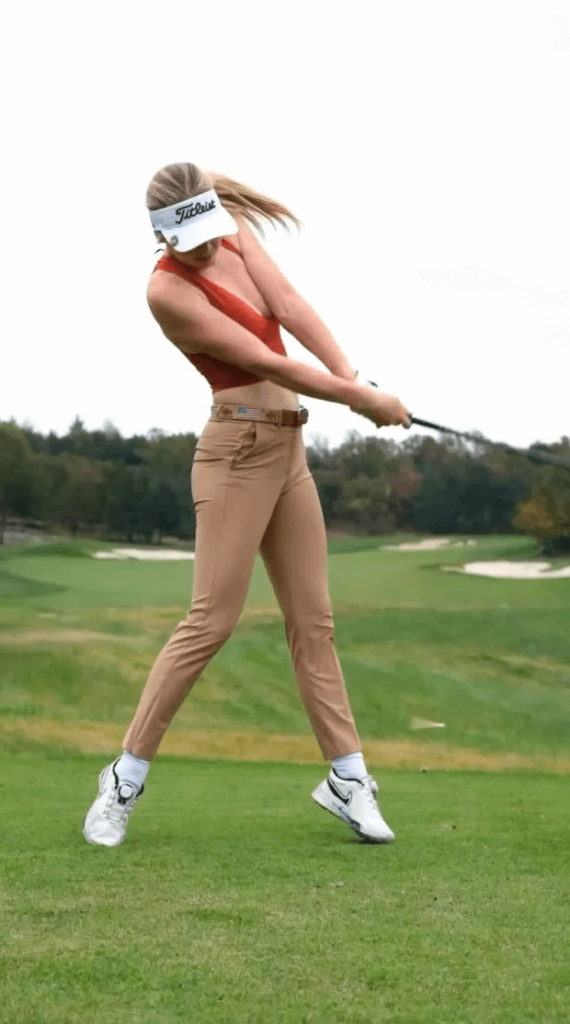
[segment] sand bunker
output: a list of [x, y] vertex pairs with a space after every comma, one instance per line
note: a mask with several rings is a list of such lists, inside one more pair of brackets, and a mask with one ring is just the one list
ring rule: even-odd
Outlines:
[[160, 548], [154, 549], [120, 548], [116, 548], [109, 551], [103, 551], [95, 552], [93, 557], [100, 559], [131, 559], [157, 561], [194, 560], [195, 556], [194, 552], [185, 551], [173, 549], [164, 549]]
[[530, 562], [496, 561], [494, 562], [479, 562], [469, 563], [461, 567], [445, 566], [443, 571], [449, 571], [496, 578], [523, 579], [551, 579], [570, 578], [570, 565], [559, 569], [551, 569], [549, 562]]
[[467, 546], [475, 546], [476, 540], [458, 541], [452, 542], [447, 538], [429, 538], [422, 541], [405, 543], [398, 545], [385, 545], [383, 550], [400, 551], [427, 551], [436, 550], [444, 548], [453, 548]]

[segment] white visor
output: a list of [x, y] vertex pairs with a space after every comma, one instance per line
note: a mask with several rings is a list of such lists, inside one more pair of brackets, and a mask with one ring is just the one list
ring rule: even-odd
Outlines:
[[212, 239], [237, 234], [239, 229], [233, 217], [223, 206], [215, 190], [211, 190], [161, 209], [150, 211], [151, 222], [156, 235], [162, 234], [165, 240], [177, 251], [185, 252], [193, 249]]

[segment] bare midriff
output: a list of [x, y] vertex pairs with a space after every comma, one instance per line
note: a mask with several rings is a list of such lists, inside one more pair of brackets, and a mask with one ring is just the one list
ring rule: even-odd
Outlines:
[[261, 381], [257, 383], [216, 391], [213, 395], [213, 404], [218, 405], [222, 404], [229, 405], [246, 405], [250, 407], [268, 409], [299, 410], [299, 399], [297, 394], [282, 386], [269, 381]]

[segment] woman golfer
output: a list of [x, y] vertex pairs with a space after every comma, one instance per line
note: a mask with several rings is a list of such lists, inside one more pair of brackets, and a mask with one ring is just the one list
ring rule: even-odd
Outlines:
[[[143, 790], [147, 772], [169, 724], [206, 665], [230, 636], [244, 605], [256, 553], [261, 552], [285, 620], [288, 643], [299, 689], [323, 757], [332, 762], [329, 776], [311, 794], [317, 803], [346, 822], [365, 840], [382, 844], [395, 838], [377, 808], [377, 785], [367, 772], [333, 641], [333, 625], [327, 580], [327, 549], [323, 517], [316, 488], [308, 468], [301, 430], [309, 414], [299, 406], [298, 393], [345, 405], [380, 425], [409, 425], [409, 415], [398, 399], [357, 384], [355, 371], [315, 312], [295, 291], [257, 241], [247, 222], [299, 223], [287, 208], [229, 179], [201, 172], [195, 165], [182, 163], [166, 166], [155, 175], [148, 188], [147, 204], [155, 234], [167, 249], [151, 274], [147, 302], [165, 335], [207, 379], [213, 391], [212, 413], [196, 447], [191, 480], [197, 523], [193, 593], [190, 611], [157, 657], [124, 740], [122, 755], [100, 773], [99, 793], [84, 821], [84, 837], [90, 842], [112, 847], [123, 842], [130, 813]], [[280, 324], [322, 361], [328, 373], [288, 358], [280, 334]]]

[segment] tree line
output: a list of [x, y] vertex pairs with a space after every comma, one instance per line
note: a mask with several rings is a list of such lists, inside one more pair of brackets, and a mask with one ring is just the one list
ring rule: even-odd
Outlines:
[[[353, 431], [337, 448], [319, 440], [307, 447], [308, 461], [317, 485], [328, 530], [368, 534], [384, 534], [404, 530], [438, 533], [503, 533], [522, 531], [539, 539], [546, 551], [570, 550], [570, 474], [563, 469], [531, 463], [515, 454], [477, 444], [451, 437], [414, 434], [398, 442], [378, 437], [364, 437]], [[32, 521], [45, 528], [131, 541], [160, 541], [164, 535], [192, 541], [195, 534], [195, 517], [190, 491], [190, 470], [198, 438], [194, 433], [169, 435], [157, 430], [124, 438], [112, 424], [90, 432], [77, 417], [65, 435], [45, 434], [13, 421], [0, 423], [0, 544], [9, 520]], [[565, 437], [558, 444], [537, 446], [555, 454], [570, 456], [570, 439]]]

